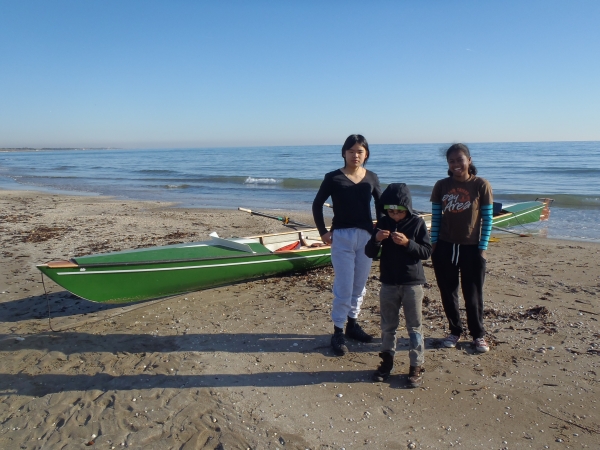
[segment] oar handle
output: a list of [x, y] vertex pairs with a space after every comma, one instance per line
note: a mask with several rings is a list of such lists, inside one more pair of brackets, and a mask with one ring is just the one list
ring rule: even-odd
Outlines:
[[240, 207], [238, 207], [238, 210], [252, 214], [252, 210]]

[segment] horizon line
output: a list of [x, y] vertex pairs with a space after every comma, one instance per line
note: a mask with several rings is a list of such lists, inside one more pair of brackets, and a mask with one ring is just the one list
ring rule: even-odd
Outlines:
[[[20, 147], [0, 147], [0, 151], [40, 151], [63, 150], [184, 150], [214, 148], [222, 149], [239, 148], [258, 148], [295, 147], [341, 146], [338, 144], [289, 144], [276, 145], [271, 144], [267, 145], [217, 145], [195, 146], [141, 146], [137, 147], [115, 146], [74, 146], [30, 147], [26, 146]], [[588, 142], [600, 142], [600, 140], [552, 140], [546, 141], [530, 140], [521, 140], [517, 141], [462, 141], [470, 145], [474, 144], [523, 143], [562, 143], [575, 142], [579, 143]], [[446, 145], [461, 142], [459, 141], [453, 141], [451, 142], [432, 142], [410, 143], [370, 143], [369, 146], [380, 145]]]

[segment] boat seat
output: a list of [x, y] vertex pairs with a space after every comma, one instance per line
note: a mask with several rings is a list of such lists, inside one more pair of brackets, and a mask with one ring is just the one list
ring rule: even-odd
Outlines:
[[294, 244], [299, 244], [297, 248], [304, 247], [311, 247], [317, 243], [323, 243], [317, 230], [309, 230], [305, 231], [297, 231], [286, 233], [267, 235], [263, 235], [258, 237], [261, 244], [271, 251], [275, 252], [278, 251], [284, 251], [283, 248]]

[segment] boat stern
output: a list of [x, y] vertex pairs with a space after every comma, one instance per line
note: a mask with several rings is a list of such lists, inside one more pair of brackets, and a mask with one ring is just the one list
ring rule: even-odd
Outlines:
[[536, 198], [536, 201], [542, 202], [544, 205], [540, 215], [540, 221], [546, 221], [549, 219], [550, 215], [550, 207], [554, 200], [555, 199], [545, 198]]

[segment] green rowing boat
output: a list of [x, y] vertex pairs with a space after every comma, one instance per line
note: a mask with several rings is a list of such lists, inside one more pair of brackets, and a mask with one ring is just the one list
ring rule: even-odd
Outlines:
[[[493, 227], [497, 229], [511, 227], [541, 221], [548, 220], [550, 213], [550, 206], [554, 200], [546, 198], [539, 198], [534, 201], [522, 202], [504, 206], [499, 203], [494, 203]], [[431, 213], [418, 212], [424, 219], [428, 228], [431, 226]]]
[[[54, 261], [36, 266], [41, 272], [62, 287], [81, 298], [100, 303], [126, 303], [154, 299], [296, 271], [310, 269], [331, 264], [331, 248], [322, 244], [317, 229], [303, 230], [242, 238], [222, 239], [213, 233], [211, 241], [180, 244], [77, 257], [70, 260]], [[550, 199], [542, 199], [499, 208], [493, 219], [494, 227], [509, 227], [548, 219]], [[430, 214], [422, 214], [429, 227]]]
[[128, 303], [170, 296], [293, 271], [310, 269], [331, 264], [331, 248], [322, 244], [317, 229], [242, 238], [224, 239], [212, 234], [212, 241], [188, 243], [77, 257], [68, 261], [55, 261], [36, 266], [42, 273], [67, 290], [83, 299], [104, 303]]
[[546, 198], [541, 198], [534, 201], [522, 202], [502, 207], [501, 204], [493, 218], [493, 226], [506, 228], [540, 221], [548, 220], [550, 212], [550, 206], [553, 200]]

